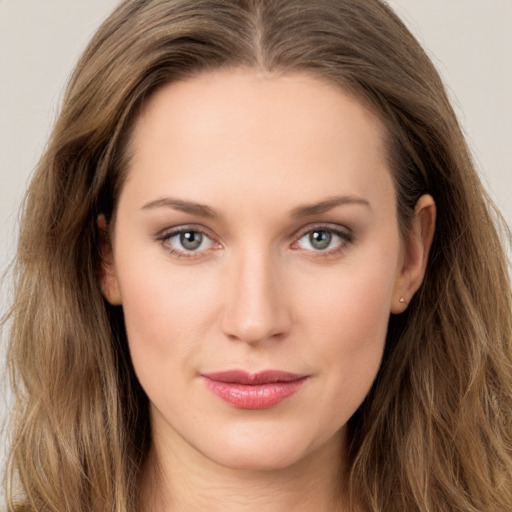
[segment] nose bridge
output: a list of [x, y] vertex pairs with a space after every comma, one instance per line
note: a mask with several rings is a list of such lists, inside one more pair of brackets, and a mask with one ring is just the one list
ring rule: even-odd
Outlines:
[[280, 267], [278, 259], [271, 251], [262, 249], [255, 250], [254, 246], [241, 249], [232, 255], [231, 268], [229, 275], [229, 283], [226, 283], [227, 297], [223, 313], [222, 328], [226, 335], [252, 344], [260, 342], [273, 337], [282, 336], [289, 328], [290, 323], [288, 309], [283, 300], [283, 296], [281, 288]]

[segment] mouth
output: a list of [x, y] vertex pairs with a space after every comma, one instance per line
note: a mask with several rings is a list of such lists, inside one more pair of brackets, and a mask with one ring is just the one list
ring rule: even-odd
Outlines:
[[229, 405], [236, 408], [252, 410], [267, 409], [275, 406], [298, 392], [307, 380], [309, 376], [276, 370], [268, 370], [255, 373], [250, 373], [243, 370], [231, 370], [220, 372], [215, 372], [202, 374], [207, 388], [215, 395]]

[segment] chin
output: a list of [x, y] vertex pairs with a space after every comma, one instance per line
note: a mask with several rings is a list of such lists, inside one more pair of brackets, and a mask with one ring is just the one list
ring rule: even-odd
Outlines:
[[302, 437], [285, 432], [277, 436], [274, 431], [272, 436], [260, 432], [261, 436], [242, 435], [241, 438], [231, 437], [229, 444], [224, 441], [209, 444], [202, 453], [212, 461], [226, 468], [248, 471], [258, 471], [267, 472], [288, 469], [298, 465], [311, 457], [320, 455], [322, 459], [326, 456], [338, 455], [341, 451], [343, 429], [330, 437], [312, 439], [306, 435]]
[[256, 449], [249, 451], [241, 451], [234, 449], [217, 454], [204, 454], [218, 464], [228, 469], [244, 471], [256, 471], [267, 472], [283, 470], [292, 467], [302, 459], [302, 455], [295, 450], [269, 449]]

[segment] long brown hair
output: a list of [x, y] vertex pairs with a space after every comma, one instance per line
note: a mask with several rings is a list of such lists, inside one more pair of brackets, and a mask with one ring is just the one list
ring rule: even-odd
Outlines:
[[349, 477], [346, 488], [370, 511], [419, 511], [509, 512], [512, 508], [512, 344], [511, 293], [505, 257], [496, 225], [499, 217], [482, 189], [462, 134], [439, 77], [427, 56], [396, 15], [380, 0], [126, 0], [101, 27], [85, 51], [71, 79], [56, 126], [26, 196], [15, 267], [16, 291], [12, 307], [9, 360], [16, 405], [13, 415], [12, 447], [7, 479], [10, 510], [74, 512], [135, 511], [137, 507], [137, 481], [151, 440], [147, 399], [136, 380], [129, 358], [121, 310], [105, 303], [98, 282], [100, 236], [97, 225], [98, 214], [113, 215], [129, 157], [130, 131], [145, 100], [161, 86], [212, 69], [247, 66], [278, 74], [301, 71], [320, 76], [360, 98], [387, 126], [389, 160], [396, 186], [399, 224], [405, 235], [418, 197], [429, 192], [437, 202], [438, 220], [425, 281], [404, 315], [391, 316], [383, 363], [372, 390], [350, 422]]

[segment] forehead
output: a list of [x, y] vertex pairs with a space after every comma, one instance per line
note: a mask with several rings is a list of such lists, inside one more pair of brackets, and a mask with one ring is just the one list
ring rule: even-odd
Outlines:
[[[248, 129], [267, 120], [270, 128], [272, 121], [279, 120], [279, 125], [273, 125], [276, 130], [286, 129], [290, 135], [305, 133], [308, 125], [317, 122], [316, 130], [321, 125], [325, 127], [324, 136], [332, 126], [339, 131], [339, 115], [345, 116], [350, 111], [353, 130], [365, 123], [365, 128], [370, 128], [381, 141], [386, 132], [378, 117], [359, 98], [326, 79], [306, 73], [277, 74], [244, 68], [235, 68], [206, 72], [162, 87], [146, 102], [136, 123], [135, 136], [142, 131], [147, 131], [159, 124], [159, 129], [165, 122], [179, 129], [179, 134], [185, 136], [200, 136], [205, 133], [200, 128], [219, 129], [231, 123], [243, 124]], [[304, 122], [293, 127], [295, 120]], [[196, 120], [196, 125], [190, 122], [193, 116]], [[269, 117], [269, 105], [273, 111]]]
[[[250, 70], [235, 69], [210, 72], [163, 87], [148, 101], [137, 120], [131, 144], [132, 159], [128, 171], [128, 183], [134, 179], [140, 192], [155, 193], [154, 187], [157, 181], [165, 189], [187, 195], [191, 186], [207, 200], [219, 186], [253, 198], [258, 191], [267, 195], [274, 193], [280, 196], [285, 189], [290, 200], [306, 190], [328, 197], [333, 186], [338, 186], [340, 193], [362, 194], [374, 186], [379, 173], [389, 178], [384, 146], [384, 128], [379, 119], [357, 99], [327, 81], [307, 74], [273, 75]], [[293, 183], [301, 183], [301, 189], [293, 190]]]

